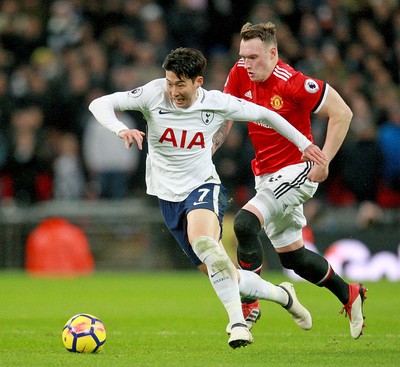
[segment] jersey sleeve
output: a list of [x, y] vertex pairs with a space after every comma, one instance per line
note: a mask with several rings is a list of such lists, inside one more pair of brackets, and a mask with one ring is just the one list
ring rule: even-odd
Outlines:
[[117, 135], [120, 131], [128, 129], [128, 128], [125, 124], [118, 120], [115, 111], [122, 111], [126, 109], [120, 107], [120, 102], [124, 103], [123, 102], [126, 98], [127, 92], [118, 92], [113, 94], [107, 95], [97, 98], [90, 103], [89, 109], [97, 120], [99, 122], [105, 127]]
[[155, 94], [156, 84], [149, 83], [144, 86], [136, 88], [130, 91], [118, 92], [100, 97], [92, 101], [89, 106], [89, 109], [100, 123], [115, 134], [118, 135], [119, 132], [129, 128], [116, 117], [115, 111], [137, 110], [143, 113], [147, 110], [151, 99]]
[[306, 109], [311, 112], [317, 112], [322, 106], [325, 100], [328, 86], [326, 83], [318, 79], [312, 78], [298, 72], [290, 81], [286, 86], [285, 94], [291, 96], [292, 100], [300, 107], [298, 108]]

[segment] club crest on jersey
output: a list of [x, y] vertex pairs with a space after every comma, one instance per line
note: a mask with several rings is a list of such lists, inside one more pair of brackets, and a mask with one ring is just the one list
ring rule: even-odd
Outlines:
[[283, 100], [279, 95], [275, 95], [270, 99], [270, 103], [272, 107], [273, 108], [277, 110], [281, 109], [283, 105]]
[[212, 121], [214, 117], [214, 111], [208, 110], [203, 110], [201, 113], [203, 123], [206, 125], [209, 125]]
[[141, 87], [134, 89], [128, 92], [128, 94], [130, 97], [134, 97], [134, 98], [138, 97], [142, 94], [143, 90], [143, 88]]
[[307, 79], [304, 84], [304, 86], [307, 92], [312, 93], [312, 94], [318, 92], [319, 88], [317, 82], [311, 79]]

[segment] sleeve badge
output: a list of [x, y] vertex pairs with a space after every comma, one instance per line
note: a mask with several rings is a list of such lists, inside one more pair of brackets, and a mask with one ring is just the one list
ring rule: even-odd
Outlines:
[[136, 98], [140, 96], [143, 92], [143, 88], [141, 87], [134, 89], [128, 92], [129, 97], [133, 97]]
[[319, 91], [319, 86], [317, 82], [315, 80], [311, 79], [307, 79], [304, 84], [304, 87], [307, 92], [313, 94]]

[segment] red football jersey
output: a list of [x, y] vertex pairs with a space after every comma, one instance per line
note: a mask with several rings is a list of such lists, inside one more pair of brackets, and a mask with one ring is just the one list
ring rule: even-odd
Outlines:
[[[327, 84], [322, 81], [307, 76], [279, 60], [270, 77], [264, 82], [251, 82], [241, 58], [232, 68], [224, 88], [224, 92], [266, 107], [278, 113], [287, 120], [311, 141], [313, 142], [310, 117], [311, 112], [318, 112], [325, 100], [327, 92]], [[258, 124], [248, 123], [249, 136], [255, 149], [255, 158], [252, 162], [252, 169], [256, 176], [268, 173], [272, 173], [286, 166], [302, 162], [301, 158], [302, 154], [294, 144], [271, 128], [267, 128]]]

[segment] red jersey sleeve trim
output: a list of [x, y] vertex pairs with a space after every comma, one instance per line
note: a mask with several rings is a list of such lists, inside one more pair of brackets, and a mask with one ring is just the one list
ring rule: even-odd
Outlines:
[[321, 94], [320, 98], [318, 102], [312, 111], [314, 113], [318, 113], [324, 104], [326, 100], [328, 92], [329, 86], [329, 84], [328, 83], [324, 83], [323, 88], [323, 90]]

